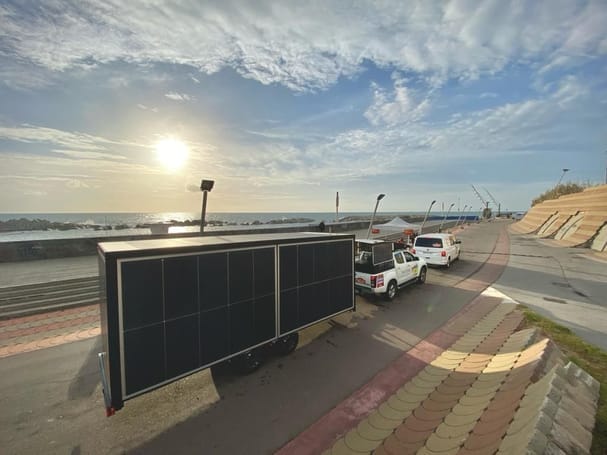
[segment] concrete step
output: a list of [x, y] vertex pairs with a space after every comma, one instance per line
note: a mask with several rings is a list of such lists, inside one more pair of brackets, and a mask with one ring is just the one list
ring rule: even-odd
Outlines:
[[98, 304], [100, 294], [98, 277], [81, 278], [44, 283], [0, 288], [0, 319], [15, 318], [48, 311], [53, 311], [85, 305]]
[[67, 288], [54, 289], [50, 289], [43, 291], [39, 291], [32, 293], [17, 293], [7, 296], [0, 296], [0, 307], [2, 306], [15, 304], [23, 302], [54, 300], [58, 300], [64, 298], [69, 300], [73, 295], [88, 294], [99, 295], [99, 287], [96, 283], [95, 285], [75, 286]]
[[77, 278], [65, 280], [51, 281], [41, 283], [22, 285], [18, 286], [0, 287], [0, 298], [1, 298], [15, 294], [20, 294], [42, 292], [49, 290], [56, 290], [75, 286], [92, 285], [98, 285], [100, 278], [96, 277]]
[[0, 320], [18, 318], [46, 312], [62, 310], [77, 307], [98, 304], [100, 299], [96, 298], [89, 298], [77, 299], [57, 304], [36, 304], [28, 307], [15, 309], [6, 308], [0, 308]]

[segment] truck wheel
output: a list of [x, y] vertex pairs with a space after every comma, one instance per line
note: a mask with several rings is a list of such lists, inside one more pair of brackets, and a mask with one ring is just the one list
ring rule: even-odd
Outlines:
[[250, 374], [257, 370], [262, 364], [261, 359], [257, 350], [250, 350], [234, 358], [234, 364], [237, 371], [241, 374]]
[[423, 267], [421, 270], [417, 280], [419, 284], [421, 284], [425, 283], [426, 279], [427, 271], [426, 267]]
[[291, 353], [295, 350], [297, 346], [299, 341], [299, 336], [297, 332], [284, 336], [278, 339], [274, 345], [275, 352], [280, 355], [287, 355]]
[[445, 268], [447, 268], [447, 269], [451, 267], [451, 259], [449, 256], [447, 263], [445, 264]]
[[396, 281], [392, 280], [393, 281], [390, 281], [388, 285], [387, 290], [384, 295], [386, 300], [390, 301], [393, 300], [396, 295], [397, 291], [397, 285]]

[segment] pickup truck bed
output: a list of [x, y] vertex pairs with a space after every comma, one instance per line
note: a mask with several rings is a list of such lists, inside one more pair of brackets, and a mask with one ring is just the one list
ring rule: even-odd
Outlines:
[[[424, 260], [404, 250], [393, 250], [389, 259], [385, 258], [385, 251], [375, 255], [377, 246], [386, 247], [377, 241], [358, 241], [358, 250], [355, 265], [355, 288], [358, 294], [368, 294], [383, 295], [387, 300], [391, 300], [396, 296], [398, 289], [412, 283], [417, 282], [422, 283], [426, 281], [427, 265]], [[374, 262], [377, 257], [385, 260]]]

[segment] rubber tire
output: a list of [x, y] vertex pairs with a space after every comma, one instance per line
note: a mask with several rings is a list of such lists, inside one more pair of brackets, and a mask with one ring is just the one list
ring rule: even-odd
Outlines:
[[398, 290], [397, 281], [393, 280], [389, 282], [388, 287], [384, 295], [385, 300], [390, 301], [392, 301], [396, 295]]
[[234, 358], [233, 363], [237, 372], [244, 375], [247, 375], [252, 373], [259, 369], [262, 364], [261, 359], [257, 350], [250, 350]]
[[449, 256], [448, 261], [445, 266], [446, 269], [449, 269], [451, 266], [451, 259]]
[[422, 267], [422, 268], [419, 275], [417, 279], [417, 283], [420, 284], [424, 284], [426, 280], [427, 270], [427, 268], [426, 267]]
[[274, 349], [277, 354], [283, 356], [289, 355], [291, 353], [297, 348], [299, 341], [299, 336], [298, 332], [296, 332], [291, 334], [284, 336], [278, 339], [274, 345]]

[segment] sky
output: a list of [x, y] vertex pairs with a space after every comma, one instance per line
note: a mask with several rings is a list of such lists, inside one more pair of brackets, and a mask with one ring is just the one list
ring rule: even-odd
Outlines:
[[334, 212], [336, 191], [340, 193], [340, 211], [371, 211], [378, 194], [385, 194], [379, 211], [424, 211], [433, 199], [445, 206], [482, 206], [471, 184], [488, 200], [487, 189], [505, 210], [526, 210], [533, 198], [556, 184], [566, 168], [563, 182], [605, 183], [607, 160], [607, 0], [378, 1], [176, 1], [0, 0], [0, 213], [200, 211], [200, 179], [215, 180], [206, 208], [211, 212]]

